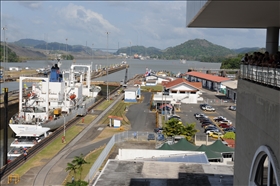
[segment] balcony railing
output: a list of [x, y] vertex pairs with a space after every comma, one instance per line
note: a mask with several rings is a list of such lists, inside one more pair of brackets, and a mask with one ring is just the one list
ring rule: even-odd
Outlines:
[[266, 85], [268, 85], [276, 88], [280, 88], [280, 68], [266, 67], [259, 66], [253, 65], [241, 65], [240, 72], [240, 78], [252, 81]]

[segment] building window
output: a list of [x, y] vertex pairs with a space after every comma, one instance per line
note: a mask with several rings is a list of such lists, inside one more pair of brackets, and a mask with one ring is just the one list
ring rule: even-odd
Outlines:
[[177, 91], [171, 91], [171, 93], [177, 94]]
[[259, 147], [255, 154], [252, 164], [250, 172], [250, 178], [249, 185], [266, 186], [275, 186], [279, 185], [279, 181], [280, 181], [279, 175], [276, 170], [277, 170], [278, 165], [278, 161], [271, 149], [267, 146], [264, 145]]
[[185, 91], [180, 91], [179, 90], [180, 94], [185, 94]]

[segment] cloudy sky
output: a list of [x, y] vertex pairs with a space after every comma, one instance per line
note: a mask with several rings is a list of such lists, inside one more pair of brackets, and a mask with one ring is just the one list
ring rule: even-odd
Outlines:
[[[186, 1], [159, 1], [151, 2], [147, 1], [143, 2], [137, 1], [107, 1], [93, 2], [89, 1], [81, 2], [72, 1], [60, 2], [37, 1], [25, 2], [17, 2], [1, 1], [1, 28], [6, 27], [5, 36], [9, 42], [17, 41], [26, 38], [42, 40], [49, 42], [55, 42], [66, 43], [66, 38], [69, 45], [85, 45], [95, 48], [107, 48], [107, 42], [110, 49], [115, 49], [137, 45], [141, 45], [147, 47], [154, 47], [162, 49], [178, 45], [192, 39], [205, 39], [215, 44], [223, 46], [232, 49], [246, 47], [265, 47], [266, 30], [262, 29], [226, 29], [186, 28]], [[1, 29], [1, 41], [4, 41], [3, 31]]]

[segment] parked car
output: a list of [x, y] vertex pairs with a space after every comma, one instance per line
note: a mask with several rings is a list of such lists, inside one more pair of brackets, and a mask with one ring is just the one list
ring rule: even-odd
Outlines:
[[225, 117], [221, 116], [216, 116], [218, 117], [214, 117], [213, 120], [220, 119], [227, 119]]
[[205, 121], [201, 122], [201, 126], [203, 124], [211, 123], [209, 124], [215, 124], [211, 121]]
[[220, 130], [218, 129], [213, 129], [206, 131], [206, 133], [207, 135], [212, 132], [220, 132]]
[[223, 136], [224, 135], [220, 132], [211, 132], [207, 135], [210, 137], [217, 138], [222, 138]]
[[148, 141], [151, 140], [155, 140], [155, 134], [151, 133], [149, 134], [148, 135]]
[[222, 123], [218, 125], [219, 127], [224, 128], [230, 128], [231, 126], [231, 125], [224, 123]]
[[208, 126], [212, 125], [213, 126], [215, 125], [212, 123], [205, 123], [201, 124], [201, 126], [202, 128]]
[[163, 128], [155, 128], [154, 131], [156, 133], [164, 131], [163, 130]]
[[230, 127], [228, 128], [224, 128], [223, 131], [226, 132], [234, 132], [235, 134], [235, 127]]
[[177, 119], [181, 121], [181, 117], [177, 115], [170, 115], [172, 116], [168, 117], [168, 120], [173, 119]]
[[233, 123], [229, 120], [223, 120], [218, 122], [221, 124], [222, 123], [232, 124]]
[[204, 107], [203, 111], [204, 109], [204, 111], [215, 112], [215, 108], [212, 108], [214, 107], [207, 105], [209, 106]]
[[236, 111], [236, 106], [229, 106], [229, 110]]
[[200, 123], [205, 122], [213, 122], [208, 118], [200, 118], [199, 121]]
[[204, 133], [205, 133], [210, 130], [219, 129], [217, 127], [213, 125], [214, 126], [207, 126], [204, 131]]
[[222, 117], [214, 119], [215, 122], [220, 122], [221, 121], [228, 120], [226, 118]]
[[195, 117], [196, 119], [203, 118], [207, 118], [209, 117], [204, 114], [196, 114]]
[[200, 104], [200, 108], [203, 110], [207, 105], [208, 107], [208, 104]]

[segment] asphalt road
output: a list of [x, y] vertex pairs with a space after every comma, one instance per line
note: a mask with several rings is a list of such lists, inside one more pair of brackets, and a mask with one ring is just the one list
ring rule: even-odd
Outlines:
[[150, 104], [150, 100], [152, 95], [152, 93], [148, 92], [143, 92], [141, 96], [144, 96], [144, 98], [143, 102], [139, 104], [135, 104], [130, 106], [126, 115], [129, 120], [131, 124], [131, 130], [134, 131], [153, 131], [156, 126], [156, 114], [149, 111]]

